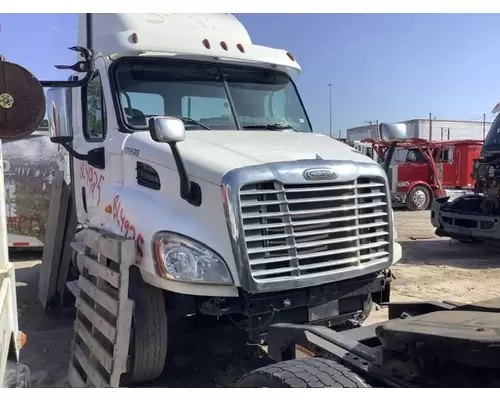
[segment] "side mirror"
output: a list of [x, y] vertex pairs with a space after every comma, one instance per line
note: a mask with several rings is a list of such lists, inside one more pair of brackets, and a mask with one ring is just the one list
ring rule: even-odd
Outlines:
[[52, 88], [47, 91], [47, 109], [50, 138], [51, 142], [61, 144], [65, 144], [70, 143], [73, 139], [73, 131], [71, 113], [71, 102], [72, 88]]
[[159, 117], [154, 117], [149, 119], [149, 128], [152, 139], [157, 142], [166, 143], [170, 144], [180, 142], [185, 140], [185, 127], [183, 121], [177, 118], [164, 116]]
[[183, 120], [173, 117], [162, 116], [158, 117], [153, 117], [149, 119], [149, 128], [151, 137], [154, 141], [168, 144], [171, 150], [178, 171], [180, 186], [180, 197], [196, 207], [201, 206], [202, 196], [201, 187], [196, 183], [191, 181], [189, 175], [185, 166], [178, 148], [177, 143], [185, 140], [185, 128]]
[[381, 139], [385, 141], [400, 141], [408, 139], [408, 134], [406, 124], [402, 123], [381, 123], [379, 131], [380, 131]]

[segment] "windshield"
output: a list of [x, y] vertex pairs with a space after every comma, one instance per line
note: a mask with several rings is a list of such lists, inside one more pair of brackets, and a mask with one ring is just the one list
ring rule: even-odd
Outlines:
[[188, 62], [176, 63], [160, 60], [121, 61], [117, 68], [116, 76], [124, 122], [130, 130], [147, 129], [147, 119], [152, 116], [163, 115], [182, 117], [187, 129], [205, 130], [268, 129], [289, 129], [304, 132], [312, 132], [310, 123], [293, 82], [285, 73], [264, 69], [215, 66], [211, 64]]
[[485, 139], [484, 143], [483, 148], [487, 150], [490, 149], [496, 149], [500, 148], [500, 113], [495, 119]]

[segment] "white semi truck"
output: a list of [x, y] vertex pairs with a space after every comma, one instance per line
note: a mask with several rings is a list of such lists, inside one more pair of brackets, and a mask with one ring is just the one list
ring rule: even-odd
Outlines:
[[164, 368], [170, 334], [187, 315], [229, 316], [247, 329], [253, 341], [264, 342], [268, 325], [277, 322], [318, 323], [333, 326], [362, 321], [371, 310], [371, 299], [388, 299], [391, 278], [390, 267], [401, 258], [401, 246], [396, 243], [387, 178], [381, 166], [351, 147], [314, 132], [292, 77], [301, 69], [289, 51], [254, 45], [243, 25], [231, 14], [83, 14], [79, 16], [79, 60], [71, 69], [78, 72], [67, 82], [41, 82], [45, 86], [56, 86], [48, 91], [47, 100], [51, 140], [62, 145], [72, 154], [73, 186], [79, 224], [135, 239], [139, 256], [131, 271], [130, 296], [136, 302], [132, 325], [131, 382], [157, 378]]

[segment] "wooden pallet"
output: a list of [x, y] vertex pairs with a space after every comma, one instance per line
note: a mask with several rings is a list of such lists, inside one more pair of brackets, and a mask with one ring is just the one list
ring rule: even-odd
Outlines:
[[84, 233], [84, 247], [79, 255], [82, 261], [82, 273], [77, 281], [69, 282], [67, 286], [75, 294], [77, 311], [74, 326], [74, 337], [68, 375], [68, 381], [72, 387], [120, 387], [120, 376], [128, 370], [128, 360], [131, 326], [134, 302], [128, 298], [129, 278], [129, 266], [135, 263], [136, 248], [134, 241], [101, 231], [87, 228]]

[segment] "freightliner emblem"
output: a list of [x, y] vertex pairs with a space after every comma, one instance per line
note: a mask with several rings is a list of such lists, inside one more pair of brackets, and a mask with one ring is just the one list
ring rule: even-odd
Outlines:
[[311, 168], [306, 170], [303, 173], [304, 178], [308, 180], [329, 180], [336, 179], [339, 175], [331, 169], [327, 168]]

